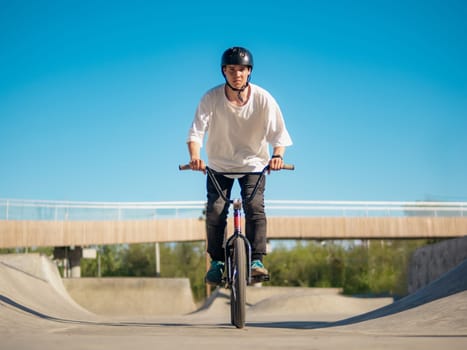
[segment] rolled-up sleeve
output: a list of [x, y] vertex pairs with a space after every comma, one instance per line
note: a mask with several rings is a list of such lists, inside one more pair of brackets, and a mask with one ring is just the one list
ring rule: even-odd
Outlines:
[[268, 127], [266, 139], [269, 144], [273, 147], [281, 146], [286, 147], [292, 145], [292, 141], [287, 129], [286, 128], [283, 116], [281, 111], [279, 107], [275, 101], [270, 104], [270, 108], [268, 112]]
[[206, 108], [207, 102], [205, 97], [200, 102], [198, 106], [192, 123], [188, 133], [187, 142], [194, 142], [199, 143], [202, 147], [204, 138], [209, 126], [209, 122], [212, 112]]

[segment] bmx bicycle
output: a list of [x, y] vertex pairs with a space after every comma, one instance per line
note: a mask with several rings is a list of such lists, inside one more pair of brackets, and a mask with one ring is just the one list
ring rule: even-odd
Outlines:
[[[244, 199], [247, 202], [251, 201], [255, 196], [259, 186], [270, 166], [266, 166], [261, 172], [218, 172], [208, 167], [205, 169], [220, 197], [225, 201], [233, 205], [233, 233], [225, 242], [225, 268], [221, 286], [231, 290], [230, 297], [230, 302], [231, 324], [242, 329], [245, 325], [246, 285], [269, 281], [269, 275], [264, 275], [252, 276], [251, 265], [252, 248], [250, 243], [246, 236], [242, 233], [241, 222], [242, 200], [238, 198], [234, 199], [227, 198], [221, 189], [215, 175], [230, 175], [241, 176], [249, 174], [255, 174], [259, 175], [255, 185], [250, 195]], [[282, 169], [287, 170], [294, 170], [294, 165], [284, 164]], [[179, 170], [190, 170], [190, 166], [188, 164], [179, 166]]]

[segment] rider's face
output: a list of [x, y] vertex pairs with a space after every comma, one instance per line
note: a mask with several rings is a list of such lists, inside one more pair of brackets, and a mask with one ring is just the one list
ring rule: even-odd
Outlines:
[[231, 85], [235, 88], [239, 89], [243, 87], [247, 83], [248, 77], [251, 72], [251, 68], [246, 66], [240, 65], [226, 65], [223, 69], [225, 75], [230, 85]]

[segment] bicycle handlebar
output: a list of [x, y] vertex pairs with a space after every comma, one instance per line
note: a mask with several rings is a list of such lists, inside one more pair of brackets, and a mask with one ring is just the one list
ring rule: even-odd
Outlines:
[[[259, 185], [265, 174], [269, 169], [269, 164], [263, 168], [263, 170], [259, 172], [218, 172], [206, 166], [203, 170], [211, 179], [214, 186], [220, 197], [222, 197], [225, 201], [230, 203], [234, 203], [234, 201], [226, 197], [225, 193], [221, 189], [218, 181], [215, 176], [216, 174], [223, 175], [242, 175], [255, 174], [259, 175], [258, 179], [251, 194], [246, 198], [246, 202], [251, 201], [256, 194]], [[295, 169], [294, 165], [290, 164], [284, 164], [281, 169], [288, 170], [293, 170]], [[191, 168], [189, 164], [179, 165], [179, 170], [190, 170]]]
[[[282, 170], [295, 170], [295, 166], [292, 164], [285, 164], [282, 166]], [[179, 165], [179, 170], [183, 171], [184, 170], [191, 170], [191, 168], [189, 164], [185, 164], [183, 165]], [[269, 168], [269, 165], [268, 165], [263, 169], [266, 170]], [[241, 172], [237, 174], [248, 174], [246, 173]], [[236, 174], [234, 173], [228, 173], [231, 174]], [[206, 169], [201, 169], [204, 170]]]

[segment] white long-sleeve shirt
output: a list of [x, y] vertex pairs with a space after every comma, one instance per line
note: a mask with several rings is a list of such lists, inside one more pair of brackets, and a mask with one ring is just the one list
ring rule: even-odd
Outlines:
[[224, 84], [218, 86], [208, 91], [202, 98], [197, 109], [189, 132], [187, 142], [193, 141], [199, 143], [201, 148], [207, 134], [206, 153], [208, 159], [208, 166], [217, 171], [224, 172], [248, 172], [261, 171], [268, 163], [270, 158], [269, 147], [283, 146], [285, 147], [293, 144], [285, 125], [281, 111], [276, 101], [267, 91], [260, 87], [250, 83], [251, 91], [249, 99], [244, 106], [237, 106], [230, 102], [225, 95]]

